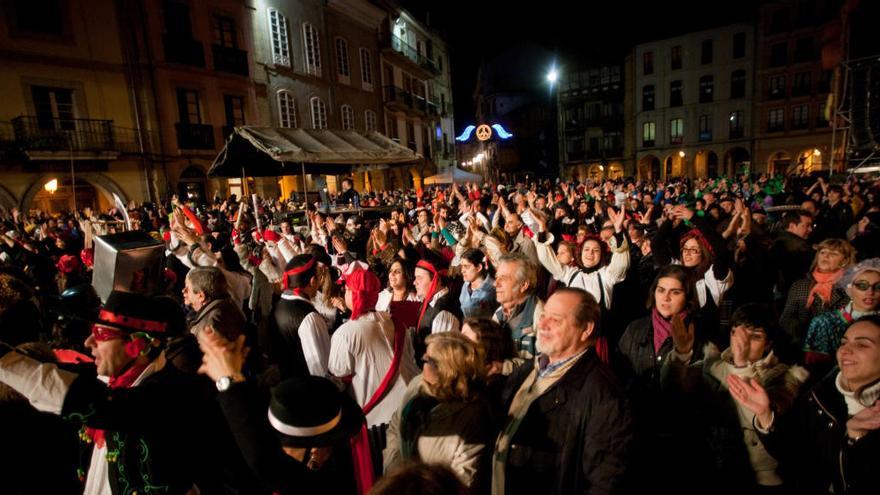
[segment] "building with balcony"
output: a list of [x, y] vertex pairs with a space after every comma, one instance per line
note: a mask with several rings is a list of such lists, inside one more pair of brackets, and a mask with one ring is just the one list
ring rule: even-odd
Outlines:
[[424, 162], [408, 170], [410, 177], [398, 169], [391, 177], [391, 187], [420, 186], [421, 179], [455, 164], [453, 108], [449, 52], [441, 35], [393, 1], [380, 0], [374, 3], [382, 6], [387, 14], [380, 31], [381, 61], [381, 80], [384, 105], [384, 127], [386, 135], [423, 156]]
[[755, 38], [753, 25], [741, 23], [637, 45], [633, 52], [632, 66], [634, 82], [630, 89], [634, 114], [632, 133], [635, 140], [637, 177], [655, 179], [676, 176], [716, 177], [723, 174], [733, 174], [748, 166], [754, 153], [753, 147], [752, 98], [755, 75]]
[[625, 122], [625, 99], [629, 98], [626, 82], [627, 64], [621, 61], [607, 64], [584, 64], [582, 68], [569, 63], [561, 75], [558, 88], [560, 161], [563, 177], [573, 180], [615, 178], [633, 174], [632, 148], [625, 146], [626, 129]]
[[132, 92], [143, 101], [142, 123], [160, 136], [153, 145], [157, 158], [156, 168], [164, 175], [164, 189], [160, 191], [160, 198], [172, 194], [209, 199], [215, 195], [241, 194], [240, 186], [223, 179], [206, 177], [206, 173], [234, 126], [260, 123], [266, 120], [257, 108], [257, 92], [252, 77], [255, 73], [253, 58], [252, 11], [243, 0], [212, 0], [204, 2], [190, 2], [183, 0], [123, 0], [124, 9], [120, 13], [123, 30], [123, 43], [130, 51]]
[[824, 45], [836, 45], [840, 38], [837, 22], [842, 1], [830, 0], [807, 1], [799, 0], [766, 2], [759, 9], [756, 28], [757, 32], [758, 54], [756, 58], [757, 75], [755, 93], [754, 135], [755, 139], [755, 170], [762, 172], [772, 170], [779, 173], [828, 170], [830, 165], [832, 134], [829, 121], [832, 110], [828, 104], [834, 70], [839, 60], [821, 56]]
[[[120, 42], [121, 28], [117, 18], [116, 3], [109, 0], [37, 2], [15, 0], [4, 3], [4, 15], [0, 17], [0, 85], [4, 96], [0, 114], [0, 207], [54, 211], [72, 208], [74, 204], [100, 209], [112, 207], [114, 192], [124, 200], [146, 200], [155, 197], [157, 182], [144, 165], [143, 143], [150, 140], [150, 133], [139, 126], [136, 107], [130, 97], [125, 51]], [[59, 187], [52, 194], [43, 187], [54, 178]]]
[[[379, 74], [379, 29], [387, 13], [365, 0], [270, 0], [258, 3], [253, 17], [255, 80], [261, 114], [267, 117], [265, 125], [286, 128], [334, 129], [383, 132], [382, 119], [382, 87]], [[360, 190], [385, 188], [385, 171], [368, 170], [354, 175], [355, 187]], [[306, 178], [306, 187], [311, 190], [326, 188], [333, 192], [338, 189], [342, 176], [310, 176]], [[302, 191], [302, 177], [282, 177], [274, 181], [275, 191], [283, 197], [289, 197], [293, 191]]]

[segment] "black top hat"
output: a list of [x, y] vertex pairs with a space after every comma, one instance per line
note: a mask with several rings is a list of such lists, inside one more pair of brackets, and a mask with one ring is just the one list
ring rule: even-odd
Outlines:
[[284, 446], [295, 447], [319, 447], [331, 445], [341, 440], [349, 439], [359, 431], [364, 421], [364, 415], [357, 403], [349, 396], [339, 391], [336, 385], [328, 379], [315, 376], [286, 379], [273, 389], [268, 415], [271, 426], [281, 434], [281, 441]]
[[171, 317], [167, 311], [167, 307], [161, 304], [153, 298], [141, 294], [118, 291], [112, 291], [108, 297], [106, 302], [99, 311], [96, 323], [113, 327], [128, 332], [144, 332], [156, 336], [165, 335], [168, 329], [168, 323]]

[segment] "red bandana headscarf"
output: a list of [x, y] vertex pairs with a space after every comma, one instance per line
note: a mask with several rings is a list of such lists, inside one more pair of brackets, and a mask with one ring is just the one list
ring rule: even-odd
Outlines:
[[[307, 271], [314, 267], [316, 260], [317, 259], [313, 258], [309, 262], [299, 267], [293, 268], [289, 270], [284, 272], [283, 277], [283, 287], [284, 291], [290, 290], [289, 285], [289, 278], [290, 276], [299, 274]], [[297, 287], [292, 289], [293, 293], [301, 297], [301, 288]]]
[[346, 288], [352, 292], [352, 311], [351, 320], [356, 320], [362, 315], [374, 310], [378, 299], [378, 295], [381, 290], [381, 283], [377, 276], [370, 271], [359, 268], [345, 277]]
[[432, 279], [431, 284], [423, 302], [418, 321], [417, 328], [421, 328], [421, 322], [423, 317], [430, 302], [439, 289], [441, 276], [445, 275], [446, 270], [438, 270], [431, 262], [424, 260], [417, 261], [416, 267], [426, 270], [432, 273]]

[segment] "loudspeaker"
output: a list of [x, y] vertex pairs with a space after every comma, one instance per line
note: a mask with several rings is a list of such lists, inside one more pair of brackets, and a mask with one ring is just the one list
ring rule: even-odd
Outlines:
[[95, 251], [92, 283], [103, 304], [113, 290], [145, 294], [153, 294], [159, 289], [164, 266], [164, 243], [155, 239], [142, 231], [131, 231], [96, 237], [94, 244]]

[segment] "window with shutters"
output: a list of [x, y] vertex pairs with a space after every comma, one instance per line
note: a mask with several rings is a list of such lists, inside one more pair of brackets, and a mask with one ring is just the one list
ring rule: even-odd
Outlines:
[[310, 102], [312, 125], [313, 129], [323, 129], [327, 128], [326, 109], [324, 102], [318, 97], [311, 97]]
[[279, 90], [277, 95], [279, 122], [279, 126], [283, 128], [293, 128], [297, 127], [297, 121], [295, 99], [289, 90]]
[[341, 38], [337, 38], [335, 39], [337, 73], [339, 81], [349, 85], [350, 82], [350, 69], [348, 48], [346, 39]]
[[355, 125], [354, 118], [354, 113], [353, 108], [349, 105], [346, 104], [341, 106], [341, 116], [342, 122], [341, 122], [343, 130], [350, 130], [354, 129]]
[[268, 15], [270, 31], [270, 37], [272, 52], [272, 60], [273, 64], [291, 67], [291, 62], [289, 48], [288, 25], [287, 18], [276, 9], [268, 9]]
[[679, 118], [670, 120], [670, 144], [681, 144], [683, 139], [683, 119]]
[[670, 84], [670, 106], [675, 107], [682, 106], [683, 104], [682, 85], [682, 81], [672, 81]]
[[362, 86], [364, 90], [372, 91], [373, 87], [372, 65], [371, 64], [372, 60], [371, 53], [367, 48], [360, 48], [360, 66], [361, 70]]
[[735, 111], [730, 113], [729, 118], [729, 139], [738, 139], [743, 137], [743, 111]]
[[321, 76], [321, 60], [320, 51], [319, 32], [311, 23], [303, 23], [303, 42], [305, 53], [305, 68], [307, 73], [316, 76]]
[[655, 106], [655, 92], [654, 85], [647, 85], [643, 87], [642, 111], [649, 111], [654, 110]]
[[714, 81], [712, 76], [708, 75], [700, 78], [699, 83], [699, 103], [708, 103], [713, 101]]
[[712, 128], [711, 115], [700, 115], [698, 121], [699, 141], [712, 141]]
[[37, 86], [32, 86], [31, 91], [38, 125], [40, 129], [74, 130], [76, 126], [75, 119], [74, 93], [72, 89]]
[[675, 46], [671, 48], [670, 60], [671, 58], [671, 70], [677, 70], [682, 68], [682, 46]]
[[368, 131], [376, 131], [377, 125], [377, 113], [371, 110], [366, 110], [364, 115], [365, 119], [365, 129]]
[[179, 122], [185, 124], [202, 124], [199, 95], [198, 91], [178, 87], [177, 92]]
[[769, 110], [768, 115], [768, 124], [767, 126], [768, 132], [776, 132], [784, 130], [784, 109], [780, 108]]
[[655, 143], [655, 134], [656, 128], [654, 122], [645, 122], [643, 125], [643, 147], [653, 147]]
[[803, 105], [799, 105], [792, 107], [792, 111], [791, 126], [792, 129], [807, 129], [809, 125], [809, 106], [805, 104]]
[[731, 98], [741, 98], [745, 97], [746, 89], [746, 72], [743, 70], [737, 70], [732, 72], [731, 77]]

